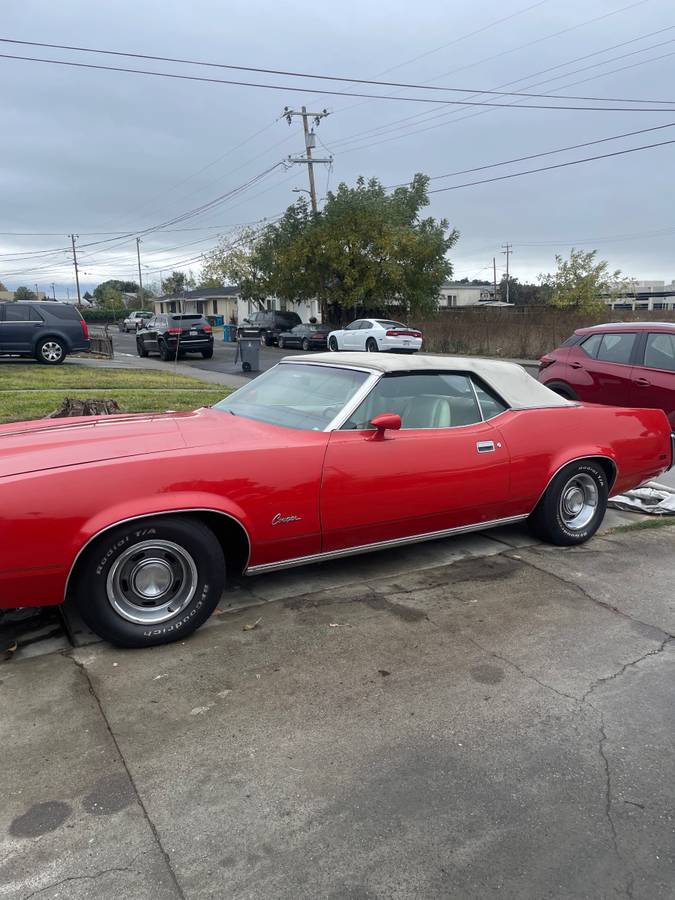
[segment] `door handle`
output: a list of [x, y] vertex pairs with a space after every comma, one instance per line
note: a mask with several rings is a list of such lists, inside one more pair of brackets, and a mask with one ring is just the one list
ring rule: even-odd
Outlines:
[[634, 379], [633, 383], [637, 386], [651, 386], [651, 382], [649, 381], [645, 378], [639, 377], [641, 378]]
[[583, 368], [582, 364], [578, 362], [571, 362], [570, 367], [574, 369], [578, 369]]
[[480, 441], [476, 443], [476, 448], [478, 453], [494, 452], [495, 448], [495, 445], [493, 441]]

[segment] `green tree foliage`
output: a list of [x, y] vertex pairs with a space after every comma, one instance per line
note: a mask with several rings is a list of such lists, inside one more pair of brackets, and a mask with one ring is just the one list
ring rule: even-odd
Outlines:
[[195, 287], [195, 279], [191, 272], [186, 273], [181, 271], [174, 270], [170, 276], [162, 280], [161, 285], [161, 291], [165, 294], [169, 295], [178, 294]]
[[[509, 302], [519, 306], [530, 305], [539, 305], [547, 302], [547, 291], [542, 285], [524, 282], [522, 284], [516, 277], [510, 276], [509, 281]], [[506, 300], [506, 276], [504, 273], [498, 286], [498, 299], [505, 302]]]
[[8, 290], [4, 283], [0, 281], [0, 291], [7, 292]]
[[293, 302], [318, 298], [321, 303], [324, 317], [329, 306], [345, 309], [380, 307], [393, 300], [408, 312], [423, 313], [435, 310], [441, 284], [451, 275], [452, 267], [446, 255], [459, 236], [445, 221], [422, 217], [421, 212], [428, 204], [427, 177], [417, 173], [410, 185], [388, 193], [378, 180], [359, 178], [354, 188], [341, 183], [336, 191], [328, 194], [323, 209], [314, 216], [303, 197], [288, 208], [280, 220], [257, 233], [247, 232], [235, 246], [223, 245], [207, 257], [205, 272], [207, 276], [238, 283], [245, 299], [263, 300], [270, 296]]
[[572, 249], [568, 261], [556, 254], [556, 272], [540, 276], [540, 283], [550, 297], [549, 301], [553, 306], [564, 309], [574, 309], [585, 312], [602, 312], [606, 307], [606, 300], [620, 296], [627, 290], [628, 280], [622, 277], [619, 269], [611, 273], [606, 260], [596, 260], [597, 251], [587, 251]]
[[111, 285], [106, 285], [98, 295], [98, 306], [112, 312], [120, 312], [126, 309], [123, 297], [122, 292]]
[[114, 279], [110, 279], [98, 285], [93, 292], [93, 296], [97, 304], [103, 305], [103, 299], [105, 292], [109, 289], [115, 290], [118, 294], [125, 293], [136, 293], [138, 290], [138, 285], [132, 281], [123, 281]]
[[38, 299], [35, 293], [25, 286], [18, 286], [14, 293], [14, 297], [15, 301], [30, 301]]

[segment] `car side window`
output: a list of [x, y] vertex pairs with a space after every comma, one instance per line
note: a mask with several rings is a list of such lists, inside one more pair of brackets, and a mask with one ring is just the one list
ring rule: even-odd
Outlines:
[[411, 374], [407, 373], [402, 375], [387, 375], [383, 377], [351, 417], [343, 426], [343, 430], [372, 430], [370, 423], [374, 417], [383, 413], [400, 414], [402, 429], [452, 428], [482, 422], [482, 416], [470, 378], [466, 375], [451, 373], [435, 373]]
[[44, 317], [37, 307], [31, 306], [30, 309], [29, 319], [32, 321], [40, 321], [44, 322]]
[[361, 320], [357, 320], [346, 326], [347, 327], [343, 330], [356, 330], [360, 329], [362, 325], [362, 321]]
[[472, 378], [473, 382], [480, 405], [484, 420], [491, 419], [505, 411], [510, 407], [494, 392], [475, 378]]
[[363, 320], [360, 326], [360, 330], [368, 330], [372, 329], [373, 325], [370, 321]]
[[596, 333], [584, 340], [580, 345], [581, 349], [589, 356], [595, 359], [601, 344], [603, 335], [600, 333]]
[[623, 364], [630, 363], [633, 347], [636, 337], [636, 333], [614, 333], [612, 334], [603, 334], [601, 344], [596, 357], [599, 361], [606, 361]]
[[39, 318], [32, 315], [30, 305], [18, 303], [13, 303], [7, 311], [6, 321], [20, 322], [21, 321], [29, 321], [33, 318]]
[[647, 336], [644, 365], [650, 368], [661, 369], [675, 372], [675, 335], [667, 333], [651, 333]]

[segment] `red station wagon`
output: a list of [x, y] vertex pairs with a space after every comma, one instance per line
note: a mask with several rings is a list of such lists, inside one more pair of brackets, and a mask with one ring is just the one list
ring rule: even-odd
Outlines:
[[578, 329], [562, 346], [541, 358], [538, 378], [540, 382], [568, 399], [617, 406], [662, 409], [668, 416], [671, 426], [675, 432], [675, 323], [630, 322], [606, 324]]

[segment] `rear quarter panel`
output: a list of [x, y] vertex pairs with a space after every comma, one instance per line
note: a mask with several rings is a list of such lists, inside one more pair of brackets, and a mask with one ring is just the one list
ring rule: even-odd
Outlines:
[[512, 514], [530, 513], [553, 476], [564, 465], [579, 458], [595, 456], [609, 458], [616, 467], [617, 475], [609, 493], [620, 493], [662, 473], [670, 464], [670, 430], [667, 418], [660, 410], [632, 409], [584, 404], [576, 406], [508, 412], [494, 420], [503, 435], [511, 457], [511, 490]]

